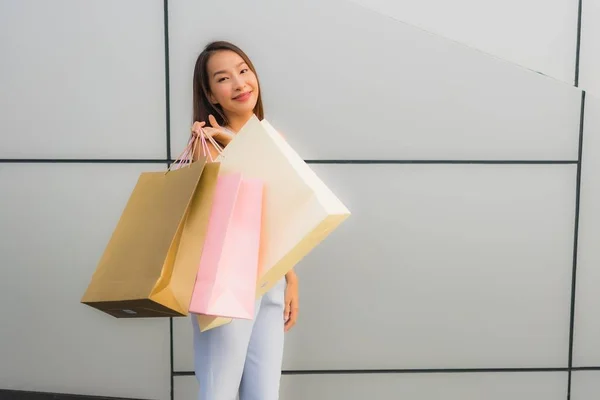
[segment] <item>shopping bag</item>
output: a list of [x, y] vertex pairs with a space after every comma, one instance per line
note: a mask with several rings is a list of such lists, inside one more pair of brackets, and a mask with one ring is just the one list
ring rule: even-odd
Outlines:
[[189, 309], [190, 313], [245, 319], [252, 319], [254, 315], [255, 296], [258, 268], [263, 192], [263, 182], [258, 179], [244, 179], [242, 173], [231, 173], [219, 176], [216, 186], [211, 214]]
[[191, 163], [192, 146], [197, 146], [196, 140], [191, 140], [180, 158], [165, 171], [141, 173], [80, 302], [118, 318], [187, 316], [195, 277], [201, 256], [203, 239], [207, 228], [219, 171], [219, 163], [207, 163], [206, 157], [201, 157], [197, 162]]
[[[261, 121], [254, 115], [222, 151], [216, 159], [221, 165], [220, 174], [235, 173], [242, 173], [244, 177], [262, 180], [265, 185], [259, 269], [256, 291], [256, 298], [260, 297], [274, 286], [278, 281], [350, 216], [350, 212], [346, 207], [274, 128], [265, 120]], [[230, 322], [229, 318], [204, 316], [197, 316], [201, 331], [205, 331]]]

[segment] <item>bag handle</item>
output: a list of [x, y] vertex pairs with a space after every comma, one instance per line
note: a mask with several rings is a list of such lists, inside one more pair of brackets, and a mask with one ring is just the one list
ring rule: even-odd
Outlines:
[[209, 135], [201, 128], [199, 137], [192, 134], [185, 148], [168, 168], [167, 171], [180, 168], [184, 164], [192, 165], [193, 159], [193, 154], [195, 154], [199, 141], [203, 151], [203, 156], [208, 157], [211, 162], [215, 162], [209, 148], [207, 141], [213, 146], [220, 155], [223, 151], [223, 149], [213, 137]]
[[172, 170], [181, 168], [183, 164], [191, 164], [193, 160], [192, 158], [197, 146], [197, 140], [192, 137], [188, 142], [186, 146], [183, 150], [168, 167], [166, 172]]
[[206, 151], [209, 155], [211, 159], [211, 163], [213, 161], [209, 151], [208, 146], [206, 143], [205, 136], [208, 141], [209, 141], [219, 154], [219, 155], [223, 153], [223, 149], [218, 143], [212, 136], [206, 134], [202, 128], [201, 130], [203, 143], [206, 145]]

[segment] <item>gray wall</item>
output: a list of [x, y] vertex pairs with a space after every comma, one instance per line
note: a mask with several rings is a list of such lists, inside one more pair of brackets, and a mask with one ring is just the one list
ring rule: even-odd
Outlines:
[[572, 400], [594, 400], [600, 390], [599, 248], [595, 242], [600, 232], [600, 97], [600, 37], [600, 1], [582, 0], [580, 48], [578, 45], [578, 1], [510, 0], [483, 3], [475, 0], [305, 0], [291, 3], [272, 0], [168, 1], [168, 40], [165, 44], [165, 3], [158, 0], [0, 0], [0, 253], [3, 276], [0, 280], [0, 388], [156, 399], [195, 399], [190, 319], [117, 320], [78, 304], [140, 171], [163, 170], [168, 159], [178, 154], [189, 134], [192, 68], [196, 55], [207, 41], [224, 38], [240, 44], [255, 62], [262, 82], [268, 118], [350, 207], [354, 215], [296, 268], [301, 280], [301, 313], [298, 325], [287, 336], [281, 399], [359, 399], [564, 400], [571, 384]]

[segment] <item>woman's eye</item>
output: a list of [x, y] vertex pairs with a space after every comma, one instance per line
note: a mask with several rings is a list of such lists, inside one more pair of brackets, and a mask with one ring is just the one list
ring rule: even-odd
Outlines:
[[223, 78], [219, 78], [218, 81], [218, 82], [222, 82], [226, 79], [228, 78], [225, 77], [221, 77]]
[[246, 69], [244, 69], [240, 72], [243, 73], [248, 72], [248, 71], [247, 67]]

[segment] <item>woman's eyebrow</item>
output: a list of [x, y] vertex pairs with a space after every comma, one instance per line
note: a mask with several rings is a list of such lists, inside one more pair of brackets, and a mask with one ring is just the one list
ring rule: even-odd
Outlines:
[[[224, 70], [218, 70], [220, 71], [216, 71], [213, 75], [213, 77], [217, 75], [222, 73], [226, 73], [226, 71]], [[245, 64], [245, 61], [240, 62], [237, 66], [236, 64], [236, 68], [238, 68], [242, 65]]]

